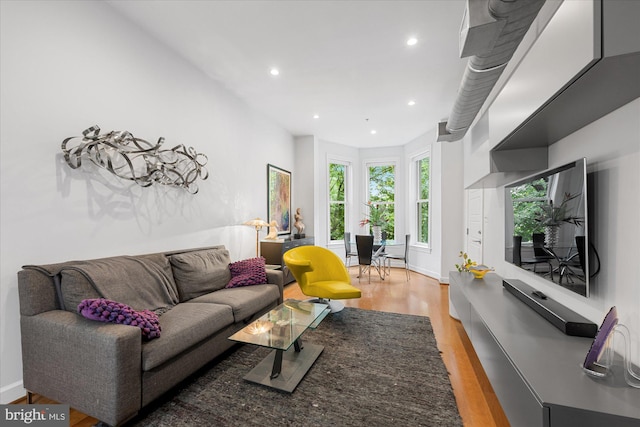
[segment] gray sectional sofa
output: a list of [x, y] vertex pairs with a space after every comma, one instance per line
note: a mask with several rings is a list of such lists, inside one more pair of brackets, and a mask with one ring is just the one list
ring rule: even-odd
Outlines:
[[[24, 388], [30, 393], [36, 393], [66, 404], [109, 425], [120, 425], [135, 416], [139, 410], [235, 344], [227, 338], [251, 321], [277, 306], [283, 299], [282, 272], [267, 269], [267, 284], [225, 288], [230, 278], [228, 251], [222, 246], [206, 248], [132, 256], [126, 256], [25, 267], [18, 273], [21, 325]], [[159, 315], [161, 334], [159, 338], [144, 341], [139, 327], [90, 320], [78, 314], [77, 308], [82, 299], [105, 298], [125, 304], [136, 310], [150, 310]]]

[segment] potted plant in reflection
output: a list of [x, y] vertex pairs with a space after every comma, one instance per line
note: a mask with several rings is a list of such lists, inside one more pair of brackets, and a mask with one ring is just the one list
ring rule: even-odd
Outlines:
[[374, 242], [380, 242], [382, 239], [382, 228], [387, 224], [386, 211], [386, 205], [382, 204], [375, 204], [370, 201], [365, 204], [368, 208], [368, 214], [365, 214], [365, 218], [360, 221], [360, 226], [363, 227], [367, 224], [370, 224], [371, 226], [374, 238]]
[[536, 219], [539, 222], [544, 226], [545, 236], [545, 245], [550, 248], [555, 247], [558, 241], [558, 235], [560, 226], [564, 223], [570, 223], [580, 227], [585, 220], [581, 217], [576, 216], [571, 213], [573, 209], [570, 205], [571, 201], [579, 197], [581, 194], [572, 195], [566, 192], [560, 205], [554, 205], [552, 200], [540, 206]]

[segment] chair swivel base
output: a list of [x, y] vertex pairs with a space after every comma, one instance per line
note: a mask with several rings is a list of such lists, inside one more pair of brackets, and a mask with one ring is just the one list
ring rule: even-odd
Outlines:
[[322, 298], [313, 298], [311, 299], [307, 299], [306, 302], [310, 302], [327, 304], [329, 307], [331, 311], [330, 312], [332, 313], [336, 313], [342, 311], [345, 307], [345, 305], [341, 302], [337, 300], [330, 300]]

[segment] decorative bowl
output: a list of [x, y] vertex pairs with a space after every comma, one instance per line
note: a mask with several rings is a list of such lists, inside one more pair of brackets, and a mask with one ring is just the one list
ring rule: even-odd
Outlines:
[[493, 268], [490, 268], [484, 265], [479, 265], [481, 266], [475, 266], [470, 268], [469, 270], [474, 276], [474, 278], [479, 279], [483, 279], [483, 278], [487, 272], [493, 271]]

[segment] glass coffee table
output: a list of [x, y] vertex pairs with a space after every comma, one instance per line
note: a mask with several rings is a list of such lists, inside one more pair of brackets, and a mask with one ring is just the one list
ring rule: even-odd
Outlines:
[[248, 381], [291, 393], [296, 387], [324, 349], [323, 346], [309, 343], [303, 344], [301, 338], [302, 334], [308, 329], [315, 329], [330, 311], [329, 305], [293, 300], [288, 300], [245, 327], [233, 335], [229, 339], [235, 341], [270, 348], [274, 350], [243, 378]]

